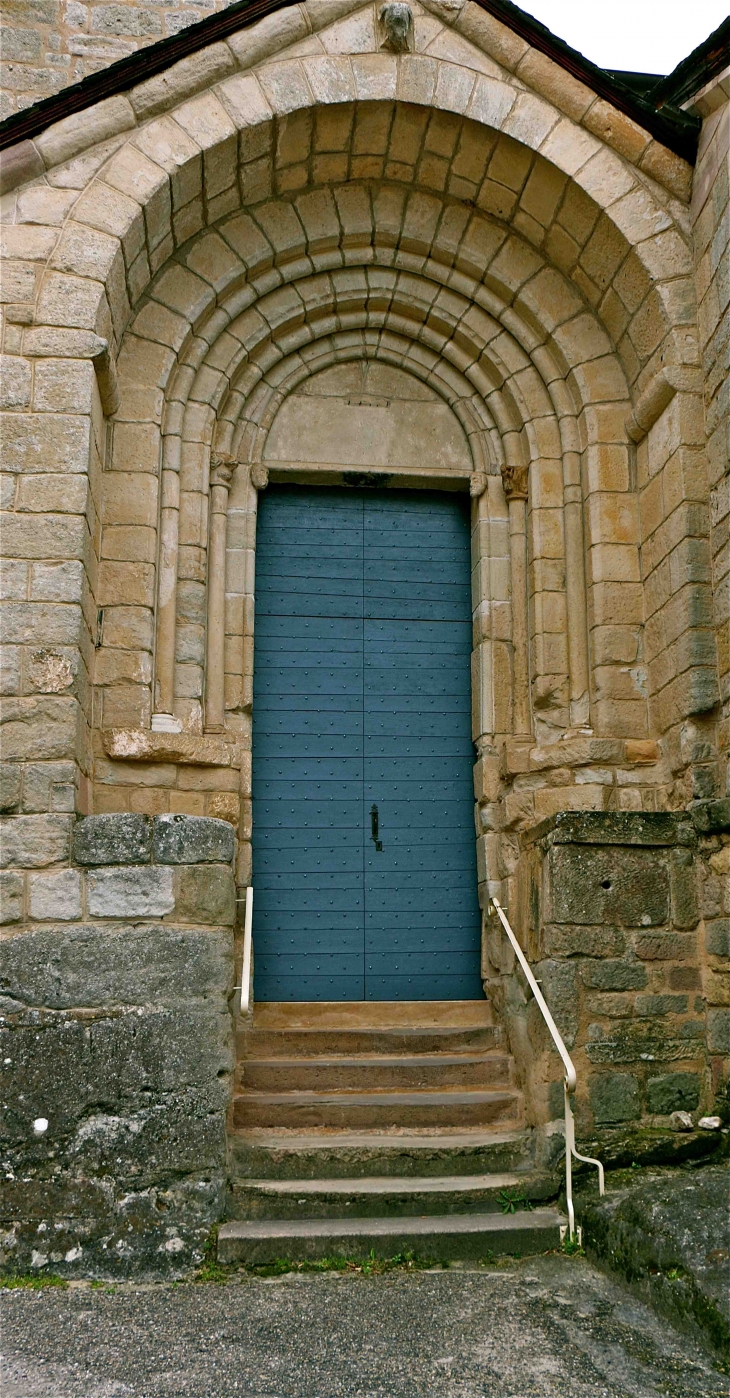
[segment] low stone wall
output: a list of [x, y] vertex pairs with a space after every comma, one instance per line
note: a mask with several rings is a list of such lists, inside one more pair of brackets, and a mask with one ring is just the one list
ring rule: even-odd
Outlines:
[[[676, 1109], [698, 1114], [712, 1106], [722, 1089], [727, 1066], [723, 1048], [728, 1032], [726, 962], [723, 952], [728, 920], [703, 914], [717, 911], [717, 878], [708, 895], [708, 867], [726, 858], [725, 802], [706, 802], [691, 813], [562, 813], [527, 832], [514, 881], [510, 915], [576, 1066], [579, 1082], [576, 1103], [578, 1131], [593, 1138], [626, 1122], [665, 1128]], [[528, 1116], [536, 1125], [563, 1115], [561, 1065], [534, 1000], [527, 997], [502, 931], [491, 919], [486, 938], [490, 965], [499, 972], [490, 989], [501, 1007], [526, 1092]]]
[[22, 883], [2, 943], [1, 1035], [4, 1070], [0, 1265], [6, 1270], [47, 1270], [65, 1275], [102, 1276], [185, 1272], [200, 1256], [211, 1226], [222, 1217], [225, 1191], [225, 1122], [233, 1060], [233, 1027], [229, 1001], [233, 992], [235, 897], [233, 876], [234, 832], [227, 822], [186, 816], [101, 815], [78, 820], [73, 831], [74, 865], [54, 873], [17, 873]]

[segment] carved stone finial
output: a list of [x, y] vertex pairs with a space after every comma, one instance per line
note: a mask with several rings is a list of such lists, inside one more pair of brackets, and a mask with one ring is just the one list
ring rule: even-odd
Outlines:
[[528, 500], [528, 468], [524, 466], [503, 465], [501, 469], [504, 490], [507, 500], [520, 499]]
[[213, 451], [210, 456], [210, 486], [221, 486], [229, 490], [237, 463], [234, 457], [226, 453]]
[[384, 3], [379, 13], [380, 22], [384, 35], [384, 39], [381, 47], [396, 53], [408, 52], [411, 46], [413, 30], [413, 18], [411, 8], [407, 3]]
[[269, 482], [269, 469], [261, 463], [257, 463], [251, 466], [250, 480], [253, 488], [259, 491], [266, 489]]
[[487, 476], [485, 472], [476, 471], [471, 475], [469, 484], [470, 494], [471, 498], [478, 498], [484, 493], [487, 487]]

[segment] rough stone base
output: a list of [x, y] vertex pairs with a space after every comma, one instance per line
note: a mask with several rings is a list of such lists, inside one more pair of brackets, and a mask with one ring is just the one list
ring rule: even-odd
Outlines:
[[47, 1270], [67, 1276], [181, 1274], [199, 1259], [212, 1224], [222, 1217], [225, 1186], [225, 1119], [232, 1065], [232, 1021], [227, 1005], [233, 982], [233, 930], [145, 924], [26, 928], [5, 941], [0, 1037], [5, 1070], [2, 1152], [3, 1183], [0, 1228], [4, 1234], [0, 1262], [5, 1271]]
[[607, 1196], [600, 1200], [593, 1191], [577, 1197], [577, 1214], [584, 1230], [584, 1242], [589, 1254], [617, 1272], [673, 1323], [702, 1337], [723, 1355], [730, 1356], [730, 1215], [727, 1208], [730, 1185], [730, 1169], [726, 1163], [674, 1170], [619, 1172], [608, 1180]]

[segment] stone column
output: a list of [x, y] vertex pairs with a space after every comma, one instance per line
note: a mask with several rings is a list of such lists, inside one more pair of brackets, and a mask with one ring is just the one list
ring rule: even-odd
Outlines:
[[583, 502], [580, 469], [580, 457], [576, 451], [564, 453], [563, 461], [566, 586], [571, 728], [585, 731], [590, 725], [586, 587], [583, 530]]
[[483, 472], [475, 472], [470, 481], [470, 494], [472, 501], [472, 609], [474, 620], [474, 648], [472, 654], [472, 735], [476, 744], [486, 734], [491, 741], [494, 731], [492, 679], [492, 636], [484, 629], [491, 624], [491, 614], [485, 615], [481, 603], [491, 602], [489, 571], [490, 559], [487, 544], [489, 522], [489, 500], [487, 490], [487, 475]]
[[227, 516], [228, 494], [236, 463], [230, 455], [212, 453], [210, 479], [210, 515], [208, 557], [207, 628], [205, 689], [205, 732], [223, 732], [225, 725], [225, 609]]
[[513, 731], [516, 736], [530, 737], [531, 733], [531, 721], [529, 683], [529, 635], [527, 605], [527, 550], [526, 509], [528, 494], [528, 468], [506, 465], [502, 467], [503, 485], [509, 508], [510, 566], [512, 601], [513, 679]]
[[157, 621], [154, 708], [151, 726], [154, 731], [179, 730], [181, 725], [173, 717], [175, 664], [180, 482], [180, 436], [168, 435], [163, 438], [158, 578]]
[[[251, 763], [249, 750], [249, 760], [242, 763], [241, 772], [241, 820], [239, 830], [239, 855], [237, 879], [240, 888], [244, 888], [251, 882], [252, 866], [251, 836], [252, 832], [251, 783]], [[253, 654], [254, 594], [247, 589], [254, 586], [255, 551], [252, 566], [246, 569], [247, 591], [244, 619], [244, 650], [243, 701], [246, 707], [251, 707], [253, 698]], [[256, 522], [259, 492], [267, 488], [269, 480], [269, 472], [266, 466], [259, 462], [251, 465], [249, 475], [248, 508], [253, 514]]]

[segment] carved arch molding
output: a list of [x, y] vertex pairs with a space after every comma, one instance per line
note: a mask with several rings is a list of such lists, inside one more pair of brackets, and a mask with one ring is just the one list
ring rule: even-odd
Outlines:
[[[612, 548], [623, 560], [610, 579], [616, 596], [637, 577], [638, 541], [615, 523], [629, 496], [626, 417], [631, 405], [632, 348], [610, 331], [593, 295], [586, 295], [523, 220], [518, 199], [491, 190], [475, 208], [490, 158], [519, 161], [522, 146], [460, 117], [383, 102], [293, 114], [261, 143], [258, 200], [250, 169], [228, 212], [181, 244], [147, 284], [119, 348], [119, 408], [111, 448], [117, 491], [130, 460], [124, 434], [144, 418], [150, 451], [159, 453], [160, 497], [155, 501], [156, 579], [153, 613], [155, 679], [125, 722], [149, 725], [151, 708], [193, 731], [245, 732], [250, 704], [256, 490], [263, 482], [267, 435], [288, 394], [329, 365], [360, 359], [395, 365], [428, 385], [456, 416], [469, 444], [475, 544], [475, 739], [484, 744], [509, 733], [546, 740], [588, 726], [610, 732], [617, 708], [590, 684], [588, 629], [605, 625], [605, 608], [589, 606]], [[425, 131], [438, 121], [444, 191], [424, 187], [424, 161], [410, 173], [379, 156], [377, 178], [364, 178], [374, 157], [357, 157], [358, 131], [383, 129], [390, 144], [399, 121]], [[572, 182], [540, 157], [529, 157], [541, 180], [553, 183], [551, 220], [562, 218], [577, 233]], [[580, 194], [585, 242], [604, 215]], [[610, 452], [619, 489], [606, 490], [599, 462]], [[457, 195], [465, 185], [469, 161], [477, 199]], [[635, 254], [626, 239], [617, 267], [630, 268]], [[102, 709], [101, 727], [118, 721], [112, 706]], [[646, 731], [634, 713], [631, 732]], [[317, 145], [338, 147], [317, 157]], [[306, 170], [295, 162], [309, 150]], [[114, 527], [113, 506], [104, 517]]]

